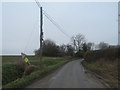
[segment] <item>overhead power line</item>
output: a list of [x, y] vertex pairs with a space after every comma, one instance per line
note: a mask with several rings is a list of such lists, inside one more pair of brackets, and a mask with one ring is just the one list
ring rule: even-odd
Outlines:
[[[64, 29], [51, 17], [47, 12], [46, 13], [44, 9], [43, 12], [43, 13], [46, 18], [50, 20], [48, 21], [51, 21], [53, 25], [55, 25], [63, 34], [69, 38], [71, 38], [68, 34], [64, 32]], [[39, 4], [38, 0], [35, 0], [36, 4], [37, 2], [38, 7], [42, 7], [40, 3]]]
[[54, 19], [49, 16], [51, 15], [48, 15], [43, 9], [43, 14], [56, 26], [63, 34], [69, 38], [72, 38], [66, 33], [65, 33], [63, 28], [54, 20], [52, 20]]
[[42, 7], [38, 1], [39, 0], [35, 0], [35, 1], [39, 8]]

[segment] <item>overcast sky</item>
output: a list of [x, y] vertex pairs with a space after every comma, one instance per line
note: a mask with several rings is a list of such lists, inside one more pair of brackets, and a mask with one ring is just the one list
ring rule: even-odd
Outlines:
[[[56, 3], [51, 2], [49, 3], [41, 3], [43, 7], [44, 10], [61, 26], [68, 35], [72, 36], [80, 33], [86, 36], [87, 42], [93, 42], [97, 44], [102, 41], [103, 41], [112, 45], [117, 45], [118, 43], [118, 3], [116, 2], [105, 2], [101, 3], [97, 2], [84, 2], [68, 3], [70, 2]], [[32, 2], [11, 2], [9, 3], [7, 2], [2, 4], [2, 32], [2, 45], [3, 45], [2, 49], [2, 54], [19, 54], [22, 52], [24, 52], [28, 54], [33, 54], [34, 50], [39, 48], [39, 9], [35, 2], [31, 3]], [[61, 32], [45, 17], [44, 18], [44, 25], [43, 29], [44, 33], [44, 39], [50, 39], [57, 43], [59, 45], [70, 43], [70, 38], [67, 37]]]

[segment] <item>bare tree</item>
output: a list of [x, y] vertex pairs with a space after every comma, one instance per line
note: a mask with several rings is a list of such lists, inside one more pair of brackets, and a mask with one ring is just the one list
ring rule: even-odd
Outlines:
[[76, 44], [75, 36], [72, 36], [71, 41], [72, 44], [74, 48], [74, 51], [78, 50], [77, 49], [77, 42]]
[[82, 46], [85, 42], [86, 41], [84, 35], [80, 34], [76, 34], [78, 35], [72, 37], [71, 40], [72, 44], [74, 47], [76, 51], [77, 51], [81, 50]]

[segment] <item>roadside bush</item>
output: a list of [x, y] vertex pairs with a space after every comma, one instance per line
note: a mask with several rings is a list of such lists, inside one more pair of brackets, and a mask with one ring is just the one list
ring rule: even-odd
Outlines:
[[24, 61], [20, 60], [16, 62], [16, 65], [20, 67], [24, 70], [25, 70], [28, 65], [24, 62]]
[[22, 77], [22, 75], [24, 71], [24, 69], [21, 69], [23, 68], [16, 66], [18, 65], [12, 64], [4, 64], [2, 67], [3, 71], [2, 72], [2, 84], [4, 85], [8, 83], [17, 79], [18, 78]]
[[81, 63], [88, 69], [94, 72], [103, 77], [105, 82], [106, 82], [111, 86], [109, 87], [116, 88], [118, 87], [118, 83], [120, 79], [118, 75], [119, 69], [118, 64], [119, 66], [119, 62], [118, 62], [120, 59], [120, 47], [116, 48], [109, 48], [102, 50], [89, 51], [85, 54], [84, 59], [85, 59], [84, 62]]
[[118, 50], [120, 50], [119, 48], [107, 48], [109, 49], [99, 50], [91, 51], [87, 51], [84, 57], [86, 61], [92, 62], [90, 61], [95, 61], [102, 58], [110, 60], [116, 60], [114, 59], [118, 58], [119, 54], [118, 56]]
[[23, 75], [29, 75], [33, 72], [39, 69], [39, 68], [40, 67], [31, 65], [27, 67], [26, 68]]

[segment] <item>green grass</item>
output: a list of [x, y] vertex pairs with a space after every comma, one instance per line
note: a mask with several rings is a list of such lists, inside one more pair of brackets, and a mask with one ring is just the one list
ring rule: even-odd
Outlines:
[[[17, 79], [19, 80], [23, 75], [24, 70], [22, 70], [23, 68], [21, 70], [21, 67], [24, 67], [23, 64], [19, 66], [20, 65], [16, 64], [17, 62], [22, 61], [21, 56], [3, 56], [2, 59], [2, 63], [3, 77], [2, 75], [3, 79], [2, 81], [3, 83], [1, 84], [5, 85], [11, 82], [12, 81], [13, 81]], [[52, 67], [55, 65], [58, 65], [59, 67], [59, 64], [64, 63], [69, 60], [71, 59], [67, 59], [62, 57], [43, 57], [43, 65], [46, 66], [42, 69], [47, 70], [48, 73], [49, 71], [49, 69], [52, 65]], [[31, 65], [38, 66], [38, 68], [40, 64], [40, 60], [39, 57], [32, 56], [28, 56], [28, 57], [30, 61]], [[52, 68], [50, 71], [54, 69], [55, 68]], [[43, 73], [45, 72], [42, 72], [42, 75], [44, 75]], [[40, 71], [42, 68], [39, 69], [39, 70]], [[58, 66], [54, 67], [56, 68]]]
[[[2, 56], [2, 64], [12, 64], [20, 60], [22, 60], [22, 57], [20, 56]], [[28, 56], [28, 57], [30, 60], [31, 61], [35, 60], [39, 60], [39, 57], [32, 56]]]
[[110, 87], [114, 88], [118, 88], [118, 60], [114, 60], [112, 61], [104, 59], [99, 59], [101, 60], [97, 60], [94, 62], [89, 62], [83, 61], [82, 64], [88, 69], [103, 77], [105, 79], [105, 83], [106, 81], [110, 86]]
[[16, 79], [21, 77], [24, 71], [22, 68], [17, 66], [18, 65], [12, 64], [5, 64], [4, 66], [3, 64], [2, 70], [3, 68], [2, 75], [2, 84], [4, 85]]
[[11, 83], [7, 83], [9, 84], [3, 86], [3, 88], [23, 88], [28, 85], [30, 84], [35, 80], [39, 78], [41, 78], [50, 72], [58, 68], [66, 62], [69, 60], [64, 60], [66, 61], [63, 61], [59, 63], [48, 67], [43, 69], [42, 71], [33, 72], [33, 73], [27, 76], [21, 77], [23, 78], [18, 78], [17, 80], [13, 81]]
[[[18, 61], [22, 60], [21, 57], [22, 56], [2, 56], [2, 64], [13, 64], [17, 62]], [[59, 61], [63, 61], [67, 58], [59, 57], [43, 57], [42, 60], [43, 58], [43, 62], [50, 61], [52, 60], [54, 62], [55, 61], [56, 63], [56, 59], [59, 63]], [[29, 60], [30, 60], [31, 64], [35, 65], [39, 65], [40, 63], [40, 58], [35, 56], [28, 56]]]

